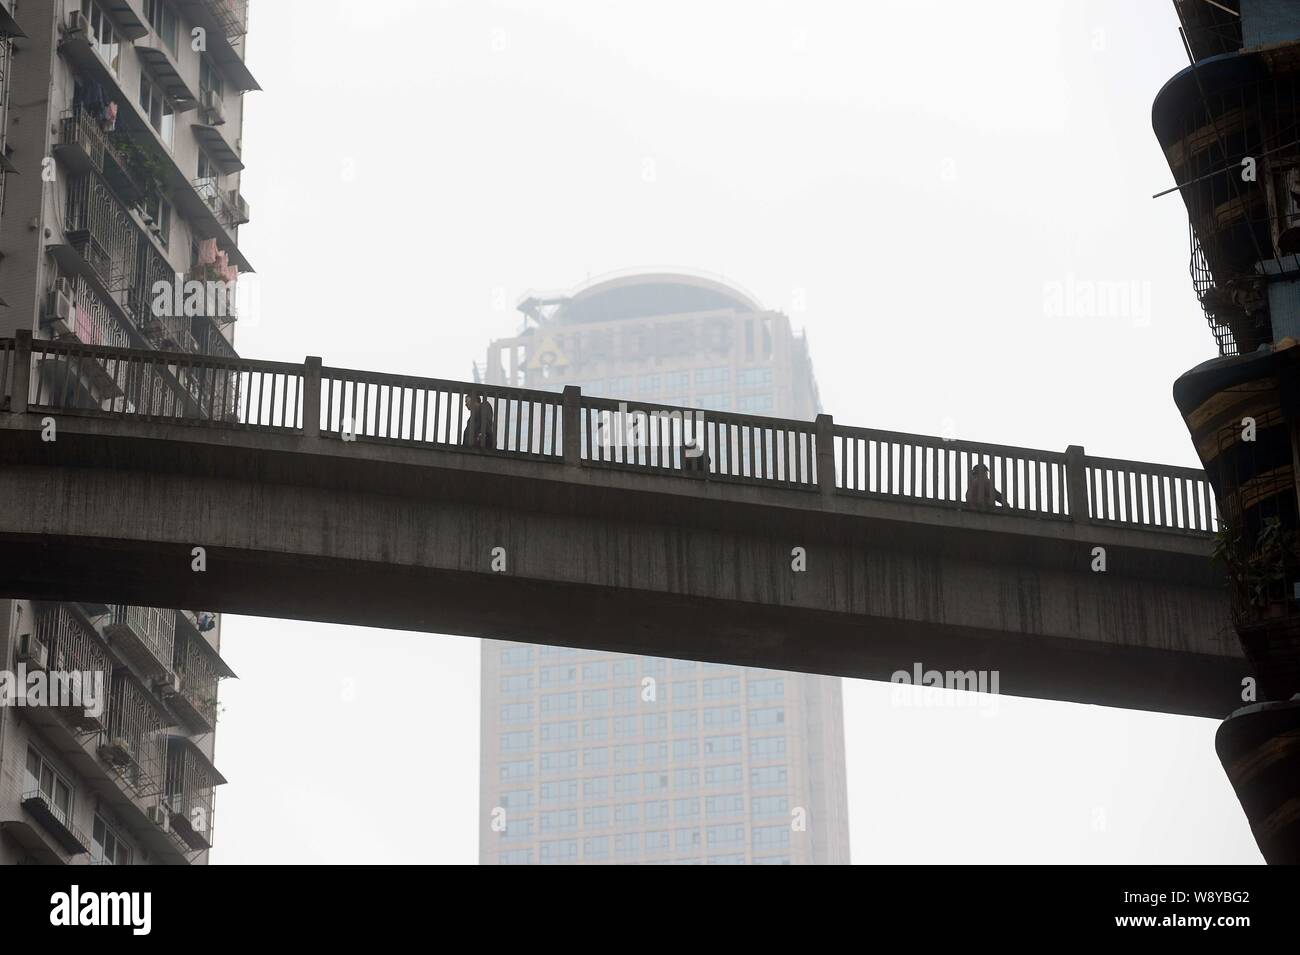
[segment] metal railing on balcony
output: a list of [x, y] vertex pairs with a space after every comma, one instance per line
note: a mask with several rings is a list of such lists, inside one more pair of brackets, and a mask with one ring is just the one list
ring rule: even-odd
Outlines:
[[247, 0], [201, 0], [202, 5], [220, 26], [227, 37], [232, 39], [245, 35], [247, 31], [247, 19], [248, 5]]
[[169, 739], [167, 758], [167, 772], [164, 793], [164, 804], [170, 814], [171, 829], [193, 851], [208, 849], [213, 845], [214, 799], [215, 786], [226, 782], [192, 741], [179, 737]]
[[63, 112], [60, 116], [58, 146], [81, 149], [86, 161], [96, 172], [102, 172], [107, 143], [99, 124], [93, 116], [81, 107], [74, 107]]
[[126, 655], [144, 669], [150, 669], [158, 673], [170, 673], [175, 639], [175, 610], [169, 609], [120, 605], [110, 605], [109, 618], [104, 631], [110, 636], [114, 647], [122, 646]]
[[[1118, 524], [1198, 535], [1212, 534], [1219, 526], [1211, 488], [1203, 471], [1087, 456], [1080, 447], [1056, 452], [836, 425], [826, 414], [811, 422], [583, 397], [577, 387], [551, 392], [324, 367], [314, 358], [303, 365], [61, 345], [20, 340], [14, 347], [15, 388], [23, 395], [22, 370], [50, 360], [94, 362], [124, 382], [125, 397], [89, 407], [29, 386], [17, 409], [126, 417], [151, 415], [226, 428], [249, 428], [329, 439], [501, 455], [577, 467], [610, 468], [955, 508], [967, 507], [1030, 518]], [[179, 400], [165, 413], [142, 411], [130, 385], [148, 370], [178, 385], [186, 372], [224, 384], [226, 402]], [[967, 505], [971, 468], [983, 463], [1001, 500], [995, 505]], [[485, 447], [474, 441], [466, 398], [476, 394], [493, 410], [491, 435]]]
[[202, 732], [210, 731], [216, 723], [218, 712], [218, 689], [220, 679], [225, 675], [217, 663], [214, 652], [204, 644], [202, 637], [191, 635], [181, 637], [179, 633], [174, 649], [172, 669], [180, 679], [178, 692], [173, 700], [173, 708]]
[[134, 273], [138, 248], [138, 229], [127, 210], [113, 195], [110, 189], [92, 174], [70, 178], [68, 185], [65, 230], [71, 243], [110, 290], [117, 291], [124, 287]]
[[90, 841], [86, 836], [74, 823], [69, 812], [39, 788], [25, 790], [21, 797], [21, 804], [25, 810], [31, 813], [51, 835], [65, 853], [73, 856], [89, 851]]
[[129, 348], [131, 340], [116, 312], [104, 301], [91, 283], [84, 276], [78, 275], [71, 280], [74, 310], [70, 329], [82, 343], [121, 348]]
[[101, 639], [89, 625], [62, 603], [41, 608], [36, 613], [36, 633], [46, 644], [49, 650], [50, 669], [68, 674], [68, 679], [76, 683], [76, 692], [73, 706], [60, 708], [61, 713], [80, 733], [102, 729], [102, 714], [91, 713], [80, 701], [87, 701], [86, 679], [95, 680], [98, 673], [106, 688], [113, 668], [112, 660]]
[[140, 798], [146, 798], [161, 794], [164, 783], [167, 729], [167, 716], [134, 677], [120, 668], [112, 677], [106, 716], [106, 729], [99, 734], [98, 754]]
[[191, 184], [200, 198], [226, 230], [233, 232], [240, 225], [248, 221], [246, 208], [232, 201], [231, 195], [219, 185], [219, 181], [214, 177], [206, 177], [193, 180]]

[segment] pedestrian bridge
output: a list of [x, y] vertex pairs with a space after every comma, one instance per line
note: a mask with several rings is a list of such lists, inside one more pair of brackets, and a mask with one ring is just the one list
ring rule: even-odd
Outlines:
[[[21, 334], [0, 344], [0, 590], [7, 596], [181, 607], [595, 648], [886, 680], [898, 670], [997, 671], [1001, 693], [1220, 717], [1237, 707], [1247, 669], [1230, 626], [1225, 591], [1209, 557], [1216, 519], [1209, 485], [1200, 471], [1089, 456], [1080, 448], [1043, 451], [844, 426], [823, 414], [813, 422], [672, 408], [586, 396], [574, 387], [541, 392], [325, 367], [318, 358], [296, 364], [52, 343]], [[495, 448], [460, 446], [471, 390], [495, 408]], [[963, 505], [968, 472], [976, 462], [986, 463], [1007, 506], [976, 510]]]

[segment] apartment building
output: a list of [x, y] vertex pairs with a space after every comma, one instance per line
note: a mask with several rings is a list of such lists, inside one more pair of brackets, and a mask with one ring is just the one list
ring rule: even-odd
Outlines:
[[[482, 641], [480, 862], [484, 864], [834, 864], [849, 862], [842, 696], [839, 678], [556, 647]], [[580, 385], [585, 394], [708, 410], [812, 419], [820, 409], [807, 343], [783, 313], [767, 310], [729, 282], [687, 274], [647, 273], [605, 278], [570, 294], [528, 296], [519, 306], [527, 321], [520, 335], [490, 343], [483, 381], [559, 392], [567, 384]]]
[[[238, 277], [252, 269], [238, 247], [238, 230], [250, 215], [240, 192], [244, 92], [259, 89], [244, 60], [247, 0], [4, 0], [0, 17], [0, 117], [0, 338], [26, 330], [36, 339], [115, 347], [150, 348], [186, 355], [234, 355]], [[61, 604], [0, 599], [0, 661], [4, 673], [81, 692], [0, 705], [0, 863], [131, 864], [206, 864], [215, 829], [214, 791], [225, 780], [214, 764], [219, 682], [233, 675], [220, 654], [220, 618], [200, 608], [168, 609], [96, 603]], [[33, 391], [55, 388], [90, 407], [143, 394], [159, 412], [184, 405], [190, 414], [233, 414], [236, 382], [172, 362], [160, 362], [144, 392], [117, 379], [107, 363], [44, 361], [32, 372]], [[102, 701], [87, 707], [94, 686], [102, 682]]]

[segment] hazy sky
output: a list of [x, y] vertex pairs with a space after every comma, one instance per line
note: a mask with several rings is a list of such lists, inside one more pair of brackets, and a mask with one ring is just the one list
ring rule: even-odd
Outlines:
[[[569, 289], [609, 270], [676, 265], [726, 276], [807, 328], [824, 408], [844, 423], [1058, 450], [1079, 443], [1096, 455], [1198, 465], [1170, 391], [1176, 375], [1216, 352], [1189, 283], [1185, 209], [1177, 195], [1149, 198], [1172, 183], [1149, 126], [1152, 96], [1186, 62], [1168, 0], [769, 2], [486, 3], [425, 0], [252, 0], [248, 60], [265, 91], [248, 95], [243, 190], [253, 209], [240, 243], [258, 270], [259, 317], [240, 320], [236, 342], [245, 357], [299, 361], [309, 353], [337, 365], [464, 379], [491, 339], [517, 331], [515, 304], [527, 289]], [[1260, 862], [1260, 856], [1212, 748], [1216, 721], [1005, 698], [993, 708], [892, 706], [888, 684], [845, 681], [852, 856], [856, 862]], [[223, 651], [242, 679], [225, 683], [216, 762], [231, 782], [218, 793], [214, 862], [477, 861], [479, 641], [228, 616]], [[1129, 292], [1119, 310], [1087, 306], [1090, 293]]]

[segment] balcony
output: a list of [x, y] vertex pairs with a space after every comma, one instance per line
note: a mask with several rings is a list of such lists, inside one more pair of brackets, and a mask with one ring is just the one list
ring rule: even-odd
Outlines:
[[167, 770], [164, 803], [170, 816], [170, 828], [192, 851], [211, 849], [213, 824], [215, 786], [227, 783], [225, 779], [202, 750], [192, 741], [183, 737], [173, 736], [168, 739]]
[[175, 631], [175, 610], [166, 609], [113, 605], [110, 609], [110, 618], [104, 627], [104, 635], [109, 638], [111, 647], [150, 678], [159, 679], [170, 677]]
[[187, 19], [208, 31], [208, 52], [226, 78], [241, 92], [261, 88], [243, 61], [242, 38], [247, 32], [247, 0], [178, 0], [178, 5]]
[[169, 700], [171, 707], [195, 733], [209, 733], [215, 728], [218, 712], [218, 689], [220, 680], [234, 676], [233, 672], [220, 656], [190, 622], [188, 616], [183, 614], [177, 618], [182, 624], [178, 629], [173, 668], [180, 680], [178, 691]]
[[233, 237], [238, 226], [249, 222], [249, 212], [247, 204], [236, 190], [227, 190], [220, 187], [218, 179], [213, 176], [194, 180], [191, 184], [195, 192], [221, 225]]
[[138, 229], [126, 207], [119, 202], [106, 185], [92, 174], [69, 179], [65, 220], [65, 233], [71, 247], [79, 253], [88, 268], [109, 292], [124, 288], [135, 267], [138, 244]]
[[122, 668], [113, 674], [107, 711], [106, 729], [100, 734], [97, 749], [100, 761], [112, 771], [125, 786], [139, 798], [148, 799], [161, 793], [164, 781], [167, 731], [171, 720], [149, 692], [135, 677]]
[[73, 172], [80, 175], [92, 172], [99, 173], [103, 170], [106, 141], [97, 121], [85, 109], [73, 108], [63, 112], [59, 125], [59, 135], [53, 149], [56, 158], [67, 165]]
[[[112, 662], [100, 639], [91, 626], [64, 604], [56, 604], [39, 609], [36, 614], [36, 632], [50, 649], [51, 666], [56, 670], [67, 672], [74, 677], [79, 689], [87, 678], [94, 679], [94, 673], [102, 674], [105, 682], [112, 670]], [[103, 712], [94, 715], [83, 705], [50, 708], [77, 734], [85, 734], [103, 730]], [[86, 697], [78, 692], [78, 696], [82, 701]], [[99, 700], [102, 707], [108, 700]], [[106, 681], [103, 689], [107, 692]]]
[[149, 72], [173, 103], [177, 114], [195, 109], [198, 105], [198, 96], [182, 74], [174, 53], [157, 34], [150, 32], [135, 42], [134, 46], [138, 59], [149, 67]]
[[53, 838], [66, 853], [73, 855], [87, 852], [89, 848], [89, 840], [71, 821], [64, 810], [53, 803], [48, 796], [39, 789], [33, 789], [22, 794], [21, 803], [23, 809], [30, 813]]

